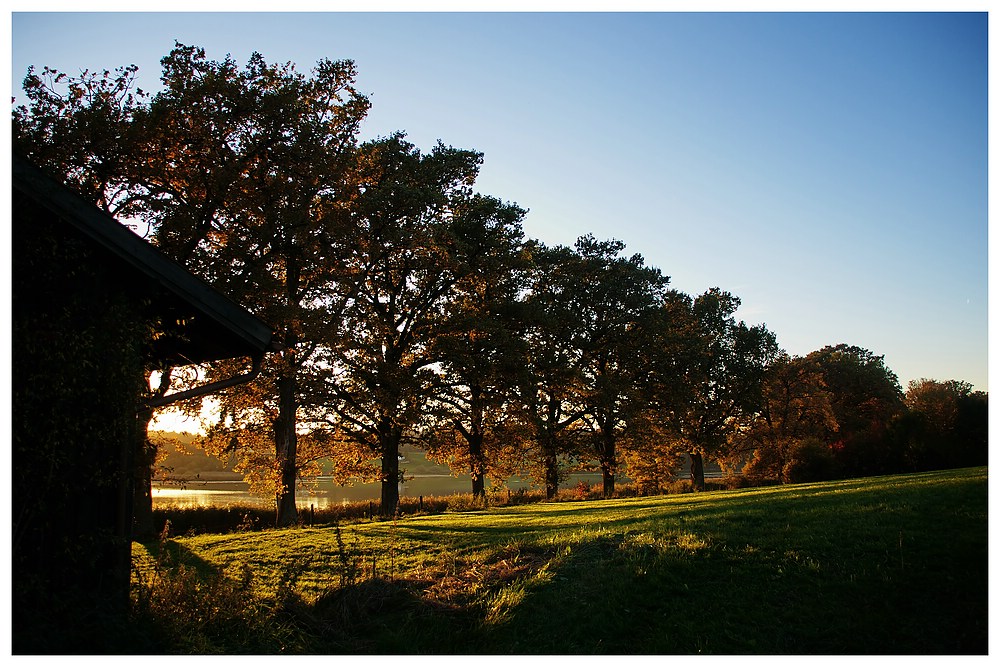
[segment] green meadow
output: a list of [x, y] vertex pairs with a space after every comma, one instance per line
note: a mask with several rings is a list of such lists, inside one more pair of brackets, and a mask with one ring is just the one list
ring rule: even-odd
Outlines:
[[930, 473], [655, 497], [523, 505], [316, 527], [182, 536], [134, 546], [134, 627], [126, 651], [181, 653], [568, 654], [976, 654], [987, 653], [988, 491], [986, 467]]

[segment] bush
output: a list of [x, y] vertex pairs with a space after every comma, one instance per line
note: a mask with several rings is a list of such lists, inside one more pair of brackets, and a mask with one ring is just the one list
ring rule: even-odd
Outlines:
[[217, 533], [254, 531], [274, 525], [274, 510], [248, 506], [179, 508], [167, 505], [153, 509], [153, 524], [156, 531], [161, 532], [169, 525], [169, 535], [185, 535], [203, 533]]
[[776, 446], [760, 447], [754, 450], [751, 457], [742, 468], [742, 477], [752, 481], [752, 485], [756, 485], [763, 480], [768, 479], [777, 480], [781, 479], [784, 462]]
[[792, 483], [825, 481], [836, 478], [836, 460], [830, 448], [817, 439], [806, 439], [792, 445], [789, 455], [789, 460], [785, 465], [782, 472], [785, 481]]
[[724, 490], [734, 490], [759, 486], [763, 484], [763, 479], [752, 475], [742, 474], [729, 474], [720, 479], [720, 484]]
[[614, 498], [630, 498], [639, 496], [639, 489], [635, 483], [616, 483], [615, 487], [615, 491], [613, 495]]
[[665, 494], [670, 495], [677, 494], [694, 493], [696, 489], [692, 480], [688, 479], [678, 479], [661, 486], [661, 491]]

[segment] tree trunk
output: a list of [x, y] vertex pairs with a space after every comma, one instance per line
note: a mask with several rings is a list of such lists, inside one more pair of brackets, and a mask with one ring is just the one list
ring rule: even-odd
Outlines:
[[296, 524], [298, 519], [295, 498], [295, 489], [297, 473], [296, 394], [296, 382], [294, 377], [280, 377], [277, 384], [279, 403], [279, 415], [274, 427], [275, 447], [280, 476], [280, 484], [276, 496], [276, 527], [284, 527]]
[[690, 453], [689, 455], [691, 459], [691, 479], [697, 491], [704, 491], [706, 487], [705, 488], [704, 466], [702, 453]]
[[611, 427], [607, 425], [602, 425], [602, 430], [601, 437], [602, 441], [601, 450], [599, 454], [599, 460], [602, 472], [603, 482], [603, 494], [604, 498], [609, 498], [613, 496], [615, 487], [615, 478], [617, 466], [616, 453], [616, 439]]
[[467, 440], [470, 456], [470, 474], [472, 478], [472, 493], [475, 498], [485, 498], [485, 460], [483, 452], [484, 432], [483, 422], [482, 389], [474, 385], [470, 388], [471, 398], [471, 428], [468, 434]]
[[485, 476], [480, 473], [473, 474], [472, 483], [472, 493], [475, 498], [485, 498]]
[[558, 463], [554, 448], [549, 448], [545, 455], [544, 463], [545, 467], [545, 480], [546, 498], [551, 500], [557, 495], [559, 486], [559, 476]]
[[470, 469], [470, 474], [472, 478], [472, 492], [474, 497], [485, 498], [485, 462], [482, 450], [483, 436], [482, 432], [471, 432], [468, 442], [471, 462]]
[[557, 454], [558, 450], [556, 432], [558, 428], [561, 403], [554, 393], [550, 393], [547, 402], [547, 413], [542, 427], [538, 429], [539, 437], [539, 443], [542, 448], [544, 456], [546, 498], [550, 500], [557, 496], [559, 485], [559, 474]]
[[[299, 336], [295, 315], [285, 323], [284, 339], [285, 347], [281, 354], [281, 368], [276, 383], [278, 398], [278, 417], [275, 424], [275, 447], [280, 479], [276, 497], [276, 527], [294, 526], [298, 520], [295, 496], [297, 477], [297, 418], [298, 396], [297, 372], [298, 364], [296, 349]], [[285, 261], [284, 304], [292, 314], [299, 312], [299, 281], [301, 268], [296, 258], [293, 235], [284, 238], [282, 251]]]
[[604, 498], [610, 498], [613, 496], [615, 489], [615, 471], [613, 465], [609, 465], [607, 461], [602, 461], [601, 465], [603, 481], [603, 494]]
[[[144, 540], [155, 537], [157, 533], [153, 520], [151, 486], [157, 451], [157, 447], [151, 443], [148, 436], [149, 428], [154, 412], [150, 409], [142, 409], [137, 416], [136, 448], [134, 454], [133, 499], [133, 533], [136, 539]], [[169, 389], [171, 379], [172, 369], [168, 367], [160, 373], [158, 385], [150, 394], [150, 398], [162, 398]], [[150, 378], [146, 376], [144, 385], [148, 386]]]
[[382, 442], [382, 460], [381, 469], [382, 473], [380, 514], [384, 517], [390, 517], [394, 515], [398, 507], [399, 497], [399, 444], [401, 437], [401, 432], [399, 428], [394, 426], [386, 426], [380, 438]]

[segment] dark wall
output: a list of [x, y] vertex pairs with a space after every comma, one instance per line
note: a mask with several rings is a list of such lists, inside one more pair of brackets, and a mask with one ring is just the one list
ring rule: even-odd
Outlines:
[[135, 413], [143, 374], [141, 343], [145, 336], [136, 295], [122, 289], [129, 277], [117, 274], [114, 261], [89, 245], [56, 218], [14, 190], [13, 196], [12, 265], [12, 592], [13, 648], [15, 653], [102, 652], [106, 637], [113, 636], [128, 610], [130, 546], [129, 466], [136, 425]]

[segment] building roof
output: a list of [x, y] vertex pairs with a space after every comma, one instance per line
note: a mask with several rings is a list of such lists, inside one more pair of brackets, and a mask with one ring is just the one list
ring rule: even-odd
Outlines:
[[260, 357], [264, 352], [282, 349], [271, 327], [238, 304], [187, 270], [113, 218], [48, 176], [22, 156], [13, 155], [12, 187], [62, 221], [119, 262], [131, 282], [122, 288], [139, 289], [149, 304], [149, 315], [157, 319], [163, 331], [152, 344], [152, 356], [160, 361], [181, 365], [244, 356]]

